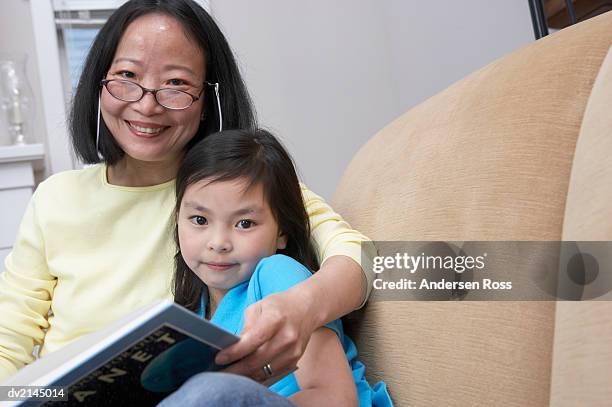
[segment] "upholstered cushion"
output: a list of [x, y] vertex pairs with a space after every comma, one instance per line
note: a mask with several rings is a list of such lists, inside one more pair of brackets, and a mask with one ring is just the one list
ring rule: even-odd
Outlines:
[[564, 237], [568, 240], [612, 240], [612, 44], [612, 34], [609, 34], [607, 40], [610, 47], [592, 90], [583, 119], [579, 138], [577, 142], [568, 192], [563, 233]]
[[[549, 36], [486, 66], [401, 116], [370, 140], [356, 155], [344, 174], [334, 197], [335, 208], [356, 228], [377, 240], [560, 240], [566, 199], [574, 150], [586, 104], [597, 73], [609, 47], [612, 34], [612, 12]], [[374, 380], [385, 379], [398, 405], [547, 405], [549, 401], [555, 304], [528, 302], [505, 303], [371, 302], [349, 327], [367, 364], [369, 377]]]
[[[576, 148], [567, 199], [563, 232], [563, 240], [597, 240], [612, 241], [612, 46], [598, 75], [586, 108]], [[551, 391], [551, 406], [572, 406], [579, 405], [600, 406], [609, 405], [612, 398], [612, 317], [612, 293], [607, 294], [608, 301], [576, 302], [557, 303]], [[609, 267], [612, 262], [612, 252], [608, 252], [608, 259], [601, 259], [609, 268], [600, 268], [600, 273], [608, 273], [608, 279], [603, 275], [588, 285], [610, 284]], [[612, 44], [612, 36], [608, 36], [608, 42]]]

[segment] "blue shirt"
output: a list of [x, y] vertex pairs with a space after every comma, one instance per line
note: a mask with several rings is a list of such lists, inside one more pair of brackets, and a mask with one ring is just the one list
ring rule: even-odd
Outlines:
[[[312, 273], [304, 266], [286, 255], [274, 255], [260, 260], [250, 279], [236, 286], [229, 290], [218, 305], [216, 312], [211, 318], [211, 322], [237, 335], [241, 334], [244, 324], [244, 312], [248, 306], [271, 294], [285, 291], [310, 277]], [[356, 347], [350, 338], [344, 334], [341, 320], [335, 320], [326, 325], [337, 334], [345, 352], [356, 386], [361, 407], [368, 406], [393, 406], [392, 402], [384, 382], [379, 382], [372, 388], [366, 380], [364, 374], [365, 366], [356, 359], [357, 355]], [[270, 386], [271, 390], [285, 397], [289, 397], [300, 390], [299, 386], [294, 374], [292, 373]], [[202, 298], [200, 316], [204, 317], [206, 312], [205, 303]]]

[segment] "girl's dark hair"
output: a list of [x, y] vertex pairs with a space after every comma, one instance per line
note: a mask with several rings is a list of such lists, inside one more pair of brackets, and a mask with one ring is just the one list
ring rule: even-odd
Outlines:
[[[287, 237], [287, 247], [277, 252], [291, 257], [314, 271], [318, 269], [316, 253], [311, 243], [309, 222], [296, 172], [291, 157], [276, 138], [266, 130], [230, 130], [213, 134], [192, 147], [183, 161], [176, 179], [176, 205], [175, 212], [177, 220], [182, 199], [188, 186], [203, 180], [212, 182], [229, 181], [244, 177], [247, 181], [247, 188], [261, 183], [264, 193], [264, 197], [269, 205], [281, 232]], [[199, 310], [201, 296], [207, 292], [205, 284], [189, 269], [181, 254], [178, 238], [178, 227], [175, 227], [175, 239], [178, 250], [175, 256], [175, 271], [173, 283], [175, 302], [195, 311]]]
[[[101, 87], [100, 83], [110, 68], [116, 50], [122, 36], [129, 24], [139, 17], [152, 13], [163, 14], [174, 18], [180, 22], [189, 38], [199, 45], [203, 51], [205, 62], [206, 81], [210, 83], [219, 83], [219, 89], [224, 128], [255, 128], [255, 115], [250, 98], [230, 48], [224, 36], [212, 18], [205, 10], [192, 0], [131, 0], [116, 10], [97, 34], [84, 64], [82, 73], [73, 98], [69, 119], [69, 125], [73, 147], [77, 156], [85, 163], [91, 164], [100, 162], [96, 149], [96, 131], [98, 98]], [[219, 121], [216, 104], [215, 92], [210, 86], [204, 90], [204, 106], [205, 119], [201, 124], [196, 134], [187, 146], [188, 149], [202, 139], [219, 129]], [[100, 120], [100, 133], [99, 148], [107, 164], [112, 165], [122, 158], [124, 153], [115, 140], [102, 120]]]

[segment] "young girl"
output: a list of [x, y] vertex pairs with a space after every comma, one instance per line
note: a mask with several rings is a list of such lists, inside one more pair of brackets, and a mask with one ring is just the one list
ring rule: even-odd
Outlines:
[[[232, 130], [211, 135], [192, 148], [187, 154], [179, 170], [176, 181], [176, 240], [180, 248], [175, 257], [174, 300], [234, 334], [239, 334], [243, 328], [245, 312], [258, 312], [251, 305], [263, 298], [284, 291], [306, 279], [318, 268], [315, 251], [311, 245], [308, 218], [303, 202], [300, 185], [290, 156], [271, 134], [263, 130], [248, 131]], [[270, 390], [288, 398], [298, 405], [335, 405], [388, 406], [392, 403], [383, 382], [371, 389], [363, 376], [364, 366], [356, 360], [356, 349], [351, 340], [344, 335], [341, 322], [337, 319], [313, 333], [295, 371], [271, 386]], [[263, 369], [273, 370], [273, 361]]]

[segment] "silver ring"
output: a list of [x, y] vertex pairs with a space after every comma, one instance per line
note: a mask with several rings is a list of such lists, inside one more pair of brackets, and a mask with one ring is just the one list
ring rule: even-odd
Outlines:
[[266, 376], [266, 378], [269, 378], [273, 376], [273, 372], [271, 367], [269, 363], [265, 364], [267, 365], [264, 365], [262, 369], [263, 369], [264, 373]]

